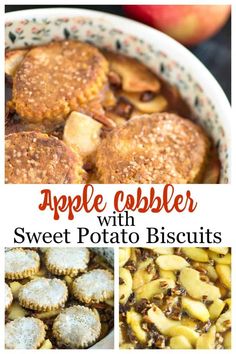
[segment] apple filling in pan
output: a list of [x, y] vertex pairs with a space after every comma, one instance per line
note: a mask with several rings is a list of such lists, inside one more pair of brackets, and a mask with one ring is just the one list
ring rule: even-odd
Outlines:
[[86, 43], [71, 41], [54, 42], [38, 47], [8, 51], [5, 58], [6, 88], [6, 121], [5, 125], [6, 139], [5, 178], [6, 183], [164, 183], [219, 183], [220, 163], [215, 149], [211, 140], [202, 127], [193, 122], [194, 117], [189, 107], [182, 98], [177, 88], [163, 81], [146, 66], [134, 58], [100, 49]]
[[170, 349], [231, 349], [231, 253], [229, 247], [194, 248], [185, 247], [181, 248], [160, 248], [119, 248], [119, 291], [120, 313], [120, 348], [124, 349], [145, 348]]

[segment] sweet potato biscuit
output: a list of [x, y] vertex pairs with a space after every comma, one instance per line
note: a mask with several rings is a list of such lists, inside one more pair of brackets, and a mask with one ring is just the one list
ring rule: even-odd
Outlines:
[[40, 320], [35, 318], [29, 317], [24, 317], [17, 319], [6, 324], [5, 329], [5, 349], [35, 349], [39, 348], [44, 341], [45, 337], [45, 328], [44, 323]]
[[66, 301], [68, 296], [68, 292], [67, 288], [65, 284], [62, 280], [54, 278], [54, 279], [39, 278], [31, 281], [22, 286], [19, 292], [19, 302], [23, 307], [42, 312], [51, 311], [55, 310], [59, 308], [64, 305]]
[[12, 303], [13, 299], [13, 295], [10, 287], [5, 283], [5, 311], [8, 310]]
[[133, 118], [121, 127], [113, 131], [104, 138], [97, 150], [96, 163], [99, 176], [102, 183], [168, 183], [196, 183], [201, 181], [207, 158], [210, 144], [208, 139], [201, 127], [198, 126], [189, 120], [182, 118], [174, 114], [164, 113], [159, 114], [145, 115]]
[[13, 81], [13, 101], [16, 110], [19, 115], [28, 121], [35, 122], [39, 122], [45, 119], [56, 120], [64, 119], [72, 110], [76, 110], [79, 104], [82, 104], [96, 97], [105, 84], [108, 70], [108, 63], [102, 54], [94, 47], [88, 44], [77, 41], [63, 41], [49, 44], [31, 49], [25, 56], [14, 76]]
[[82, 306], [74, 306], [66, 309], [61, 312], [55, 320], [53, 326], [53, 334], [56, 339], [59, 346], [68, 346], [73, 349], [80, 348], [85, 348], [89, 346], [95, 342], [98, 338], [100, 334], [101, 330], [101, 324], [100, 320], [99, 315], [96, 309], [90, 309], [86, 307]]
[[12, 249], [6, 252], [5, 255], [5, 278], [13, 280], [18, 279], [23, 279], [31, 276], [38, 272], [40, 264], [40, 259], [38, 253], [32, 250], [16, 248], [17, 249]]
[[62, 183], [66, 184], [73, 183], [81, 183], [84, 181], [85, 173], [82, 167], [82, 163], [79, 156], [75, 155], [62, 141], [54, 137], [49, 137], [48, 135], [36, 132], [21, 132], [8, 135], [6, 138], [5, 159], [5, 179], [6, 183], [17, 183], [21, 184], [40, 183], [46, 183], [53, 184]]
[[109, 299], [113, 297], [114, 291], [114, 286], [113, 275], [109, 271], [101, 269], [96, 269], [84, 274], [76, 279], [73, 284], [72, 291], [75, 298], [81, 301], [86, 303], [90, 303], [94, 302], [95, 303], [102, 302]]
[[46, 251], [45, 260], [46, 266], [48, 270], [52, 273], [56, 275], [65, 275], [76, 276], [80, 272], [84, 272], [87, 268], [89, 260], [89, 250], [86, 248], [80, 247], [82, 248], [51, 248]]

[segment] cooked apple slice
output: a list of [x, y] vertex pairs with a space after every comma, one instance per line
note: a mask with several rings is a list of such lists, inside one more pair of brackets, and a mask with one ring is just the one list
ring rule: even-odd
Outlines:
[[183, 336], [175, 336], [170, 339], [170, 348], [173, 349], [192, 349], [192, 345], [191, 344], [187, 338]]
[[[137, 267], [137, 269], [145, 269], [149, 266], [151, 265], [149, 264], [153, 264], [153, 260], [152, 258], [148, 258], [143, 261], [138, 262]], [[131, 251], [132, 253], [132, 250]]]
[[219, 278], [216, 283], [215, 283], [218, 288], [219, 288], [221, 295], [222, 298], [225, 298], [228, 294], [228, 290], [225, 286], [221, 281]]
[[53, 347], [53, 346], [50, 340], [48, 339], [46, 339], [43, 343], [41, 347], [38, 349], [52, 349]]
[[23, 60], [28, 51], [29, 50], [18, 49], [16, 50], [14, 50], [6, 52], [5, 57], [5, 73], [10, 76], [13, 76], [15, 73], [17, 69]]
[[225, 255], [228, 253], [229, 249], [228, 247], [209, 247], [209, 250], [218, 254]]
[[157, 254], [161, 254], [164, 255], [169, 254], [173, 254], [174, 252], [174, 248], [170, 247], [149, 247], [150, 249]]
[[140, 94], [134, 93], [127, 93], [129, 92], [122, 94], [128, 101], [132, 103], [135, 108], [144, 113], [157, 113], [166, 111], [168, 106], [168, 102], [164, 96], [162, 95], [158, 95], [153, 98], [149, 101], [142, 101], [140, 98]]
[[190, 247], [183, 247], [182, 250], [185, 255], [189, 258], [196, 261], [201, 262], [208, 262], [208, 254], [207, 250], [203, 249], [204, 248]]
[[209, 331], [209, 332], [203, 334], [198, 338], [196, 346], [197, 349], [214, 349], [215, 347], [216, 327], [214, 326], [212, 326]]
[[94, 153], [96, 149], [100, 142], [100, 136], [102, 124], [98, 122], [89, 116], [78, 112], [72, 112], [66, 121], [64, 129], [63, 139], [66, 144], [71, 148], [79, 153], [83, 158], [87, 157], [93, 153]]
[[183, 317], [181, 320], [182, 325], [194, 330], [198, 329], [197, 328], [197, 322], [193, 319], [192, 319], [189, 317]]
[[227, 306], [228, 304], [228, 308], [231, 309], [232, 303], [231, 298], [228, 298], [224, 300], [224, 302]]
[[226, 333], [224, 337], [224, 348], [227, 349], [231, 349], [231, 331], [230, 331], [226, 332]]
[[156, 262], [159, 267], [164, 270], [180, 270], [184, 268], [189, 266], [189, 264], [183, 257], [175, 255], [162, 255], [158, 257], [157, 256]]
[[202, 302], [190, 299], [191, 298], [183, 297], [182, 300], [182, 308], [188, 312], [191, 316], [203, 322], [209, 321], [208, 320], [210, 316], [209, 312], [207, 308]]
[[131, 248], [125, 247], [123, 247], [119, 249], [119, 267], [123, 267], [128, 260], [129, 260], [131, 253]]
[[137, 338], [141, 343], [145, 343], [147, 340], [147, 332], [144, 331], [141, 326], [142, 319], [142, 315], [133, 310], [129, 310], [126, 315], [127, 323], [131, 328], [133, 332]]
[[228, 310], [222, 314], [221, 315], [216, 322], [216, 328], [217, 332], [224, 332], [231, 328], [231, 311], [230, 309]]
[[182, 325], [182, 323], [180, 323], [180, 325], [172, 327], [169, 331], [169, 336], [178, 336], [180, 335], [186, 337], [193, 346], [195, 346], [196, 342], [199, 337], [199, 333], [197, 332], [192, 328], [190, 328], [186, 326]]
[[213, 252], [209, 250], [208, 252], [209, 258], [215, 261], [216, 263], [230, 265], [231, 263], [231, 255], [232, 254], [228, 253], [227, 254], [222, 256], [222, 255], [215, 252]]
[[64, 280], [66, 283], [69, 288], [72, 284], [74, 279], [70, 276], [68, 275], [67, 274], [64, 278]]
[[215, 320], [219, 317], [225, 306], [226, 305], [224, 301], [220, 299], [215, 299], [211, 305], [209, 307], [210, 318], [211, 320]]
[[145, 269], [138, 269], [133, 275], [133, 288], [134, 290], [138, 288], [151, 281], [154, 275], [155, 275], [155, 271], [153, 268], [150, 272]]
[[208, 263], [200, 263], [200, 267], [201, 267], [207, 271], [207, 275], [211, 281], [212, 280], [214, 283], [218, 278], [218, 276], [215, 270], [214, 266]]
[[108, 61], [110, 65], [110, 69], [119, 75], [121, 79], [121, 84], [124, 91], [133, 92], [139, 92], [150, 91], [157, 92], [160, 90], [161, 84], [156, 75], [143, 64], [137, 60], [133, 58], [128, 57], [124, 55], [106, 51], [104, 54]]
[[106, 114], [106, 116], [110, 119], [115, 123], [117, 127], [123, 126], [127, 121], [127, 120], [113, 111], [107, 111]]
[[49, 319], [53, 317], [55, 317], [60, 313], [60, 309], [58, 310], [54, 310], [45, 312], [35, 313], [35, 316], [36, 318], [44, 320]]
[[119, 277], [122, 282], [119, 286], [119, 301], [121, 304], [125, 304], [127, 301], [132, 292], [132, 276], [129, 270], [125, 268], [120, 268], [119, 271]]
[[175, 286], [175, 282], [171, 279], [167, 279], [161, 278], [152, 281], [142, 286], [135, 290], [136, 300], [139, 301], [144, 298], [150, 300], [154, 296], [158, 294], [164, 293], [167, 289], [176, 287]]
[[152, 305], [152, 307], [148, 310], [147, 314], [147, 318], [149, 322], [153, 323], [157, 328], [160, 333], [164, 335], [170, 336], [171, 335], [170, 332], [171, 328], [176, 327], [181, 325], [181, 322], [177, 321], [167, 318], [160, 308], [159, 309], [156, 305]]
[[8, 317], [10, 320], [14, 320], [19, 318], [27, 316], [28, 312], [27, 310], [26, 310], [22, 307], [16, 302], [14, 302], [11, 306], [9, 312]]
[[216, 271], [219, 276], [220, 279], [224, 286], [226, 286], [229, 290], [231, 287], [231, 269], [229, 265], [221, 264], [217, 264], [215, 267]]
[[172, 271], [160, 269], [159, 272], [161, 278], [171, 279], [175, 281], [176, 281], [176, 276], [174, 272]]
[[120, 345], [119, 348], [122, 349], [135, 349], [135, 344], [133, 343], [124, 343]]
[[186, 267], [182, 269], [180, 273], [179, 280], [181, 284], [186, 290], [189, 295], [193, 298], [198, 300], [202, 300], [204, 296], [205, 297], [209, 300], [213, 300], [221, 297], [221, 294], [219, 288], [211, 284], [209, 284], [203, 281], [201, 281], [199, 272], [191, 268]]
[[12, 292], [13, 298], [16, 299], [18, 298], [18, 296], [20, 289], [22, 286], [22, 284], [16, 281], [14, 281], [9, 284]]

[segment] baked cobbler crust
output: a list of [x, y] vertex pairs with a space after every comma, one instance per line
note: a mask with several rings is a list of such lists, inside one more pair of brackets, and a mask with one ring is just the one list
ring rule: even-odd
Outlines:
[[22, 317], [6, 324], [5, 329], [5, 345], [6, 349], [38, 349], [43, 342], [45, 338], [45, 328], [44, 324], [41, 320], [34, 318], [27, 317]]
[[14, 280], [15, 279], [23, 279], [33, 275], [38, 272], [40, 265], [40, 259], [36, 251], [30, 250], [25, 250], [20, 248], [16, 249], [11, 249], [6, 252], [5, 259], [5, 278]]
[[86, 102], [96, 97], [106, 82], [106, 75], [108, 71], [108, 65], [106, 60], [100, 52], [94, 47], [88, 44], [77, 41], [64, 41], [60, 42], [55, 42], [44, 46], [36, 47], [28, 51], [13, 78], [13, 103], [18, 114], [29, 122], [39, 122], [45, 119], [54, 120], [64, 119], [71, 111], [77, 109], [78, 105]]
[[74, 280], [72, 287], [72, 291], [75, 298], [85, 303], [96, 303], [103, 302], [114, 297], [114, 282], [112, 273], [106, 270], [100, 269], [96, 269], [82, 275]]
[[[19, 158], [15, 161], [14, 157], [7, 155], [6, 162], [6, 183], [184, 183], [218, 183], [221, 167], [217, 150], [205, 131], [199, 125], [195, 125], [195, 115], [181, 96], [178, 88], [164, 81], [142, 62], [118, 52], [113, 52], [96, 48], [90, 44], [72, 40], [66, 40], [26, 49], [18, 49], [7, 52], [5, 65], [7, 98], [6, 111], [6, 135], [25, 131], [30, 132], [46, 133], [50, 144], [52, 135], [65, 143], [69, 149], [62, 158], [59, 151], [61, 147], [58, 141], [49, 157], [45, 155], [44, 162], [48, 159], [48, 163], [40, 163], [30, 156], [32, 163], [38, 167], [34, 170], [27, 160], [25, 166]], [[139, 135], [140, 131], [137, 117], [143, 120], [143, 136]], [[15, 149], [20, 155], [25, 142], [19, 142]], [[155, 122], [151, 124], [154, 114], [160, 129], [155, 133]], [[49, 172], [52, 163], [57, 173], [53, 175]], [[12, 136], [18, 143], [22, 135]], [[163, 124], [164, 116], [167, 123]], [[139, 145], [138, 139], [143, 140]], [[169, 123], [171, 130], [167, 129]], [[141, 145], [145, 147], [142, 152]], [[63, 157], [63, 163], [59, 162]]]
[[201, 179], [207, 161], [210, 142], [202, 129], [191, 121], [169, 113], [158, 113], [160, 114], [145, 115], [131, 119], [121, 127], [114, 130], [103, 139], [97, 150], [96, 164], [100, 180], [105, 183], [198, 183]]
[[101, 329], [101, 325], [99, 315], [96, 309], [90, 309], [86, 307], [82, 306], [75, 306], [65, 309], [55, 320], [53, 326], [53, 333], [57, 340], [59, 346], [62, 345], [68, 346], [72, 348], [82, 348], [87, 347], [96, 341], [100, 334]]
[[47, 184], [62, 183], [66, 184], [73, 183], [82, 183], [86, 177], [86, 173], [82, 167], [82, 162], [79, 156], [77, 155], [60, 140], [54, 137], [49, 137], [48, 135], [37, 132], [21, 132], [8, 135], [5, 142], [5, 179], [7, 183], [49, 183]]

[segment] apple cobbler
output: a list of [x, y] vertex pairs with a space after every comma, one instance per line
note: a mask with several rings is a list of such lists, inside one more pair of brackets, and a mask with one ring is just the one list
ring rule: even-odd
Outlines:
[[193, 114], [177, 89], [162, 80], [146, 66], [134, 58], [97, 48], [87, 43], [71, 40], [51, 43], [37, 47], [7, 51], [5, 62], [6, 84], [6, 138], [5, 179], [6, 183], [170, 183], [219, 183], [220, 165], [216, 150], [204, 129], [195, 123]]
[[229, 247], [195, 248], [186, 247], [178, 248], [157, 248], [119, 248], [119, 291], [120, 313], [120, 348], [124, 349], [145, 348], [170, 349], [231, 349], [231, 253]]
[[94, 251], [83, 247], [71, 248], [10, 248], [5, 250], [5, 349], [73, 349], [90, 347], [108, 335], [113, 330], [114, 285], [113, 270], [104, 257]]

